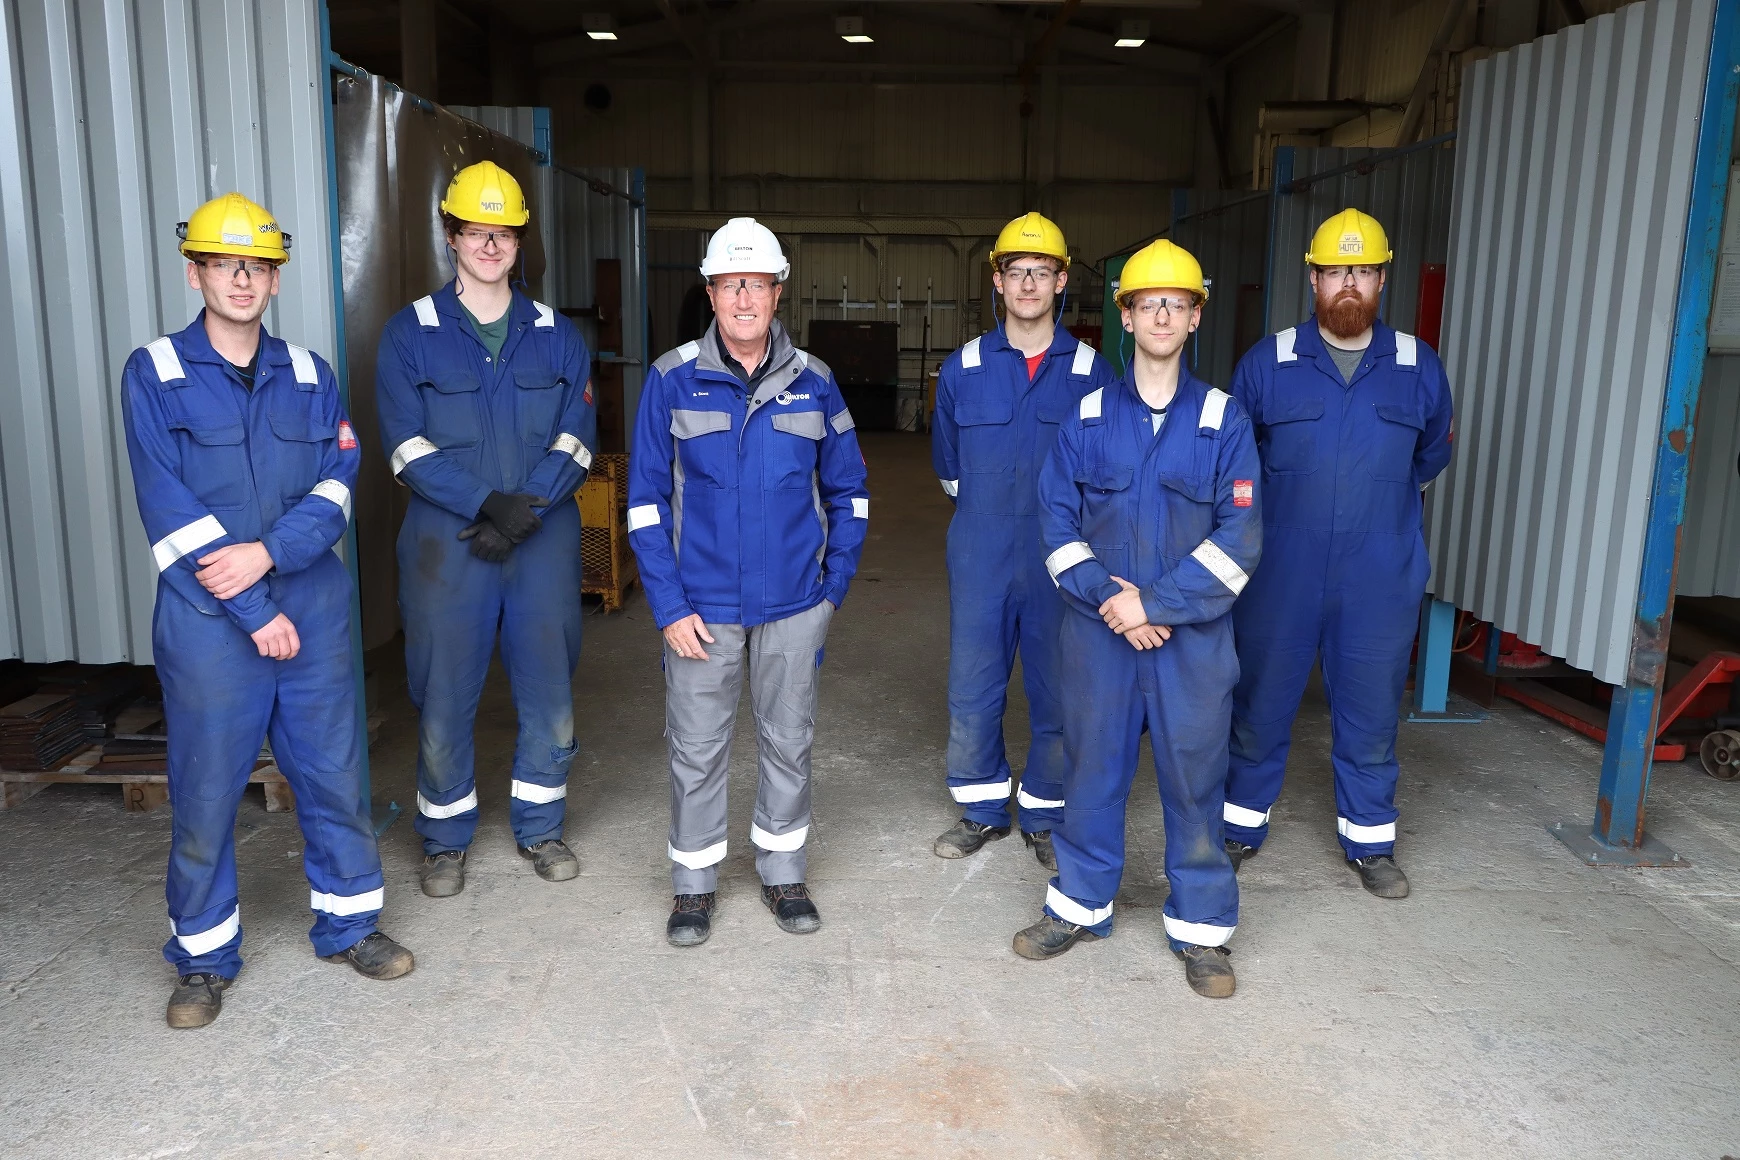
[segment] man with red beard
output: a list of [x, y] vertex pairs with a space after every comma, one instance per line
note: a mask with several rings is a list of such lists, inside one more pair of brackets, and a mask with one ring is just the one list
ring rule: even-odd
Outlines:
[[1240, 678], [1235, 690], [1224, 814], [1226, 846], [1235, 866], [1255, 854], [1267, 835], [1270, 810], [1280, 794], [1294, 717], [1314, 663], [1320, 660], [1330, 712], [1339, 842], [1366, 889], [1380, 898], [1406, 898], [1409, 881], [1394, 860], [1397, 720], [1429, 564], [1422, 533], [1422, 492], [1449, 461], [1452, 403], [1445, 373], [1436, 353], [1414, 336], [1395, 331], [1377, 319], [1390, 253], [1382, 225], [1364, 213], [1348, 208], [1319, 226], [1306, 259], [1316, 307], [1314, 318], [1258, 342], [1238, 363], [1230, 392], [1251, 416], [1263, 465], [1264, 560], [1233, 609]]

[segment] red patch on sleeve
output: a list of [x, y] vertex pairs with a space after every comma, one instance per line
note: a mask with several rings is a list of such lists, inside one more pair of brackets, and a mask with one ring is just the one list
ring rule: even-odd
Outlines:
[[583, 402], [588, 405], [592, 405], [594, 401], [593, 387], [591, 381], [588, 381], [583, 391]]
[[1253, 503], [1253, 480], [1240, 480], [1234, 479], [1233, 484], [1233, 502], [1236, 507], [1250, 507]]
[[347, 421], [341, 421], [338, 426], [338, 449], [343, 450], [355, 450], [358, 445], [353, 429]]

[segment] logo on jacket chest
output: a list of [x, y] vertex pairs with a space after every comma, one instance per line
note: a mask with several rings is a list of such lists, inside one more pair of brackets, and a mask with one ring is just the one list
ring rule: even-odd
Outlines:
[[784, 405], [788, 405], [795, 401], [808, 401], [812, 396], [808, 393], [803, 393], [781, 392], [775, 398], [775, 402]]

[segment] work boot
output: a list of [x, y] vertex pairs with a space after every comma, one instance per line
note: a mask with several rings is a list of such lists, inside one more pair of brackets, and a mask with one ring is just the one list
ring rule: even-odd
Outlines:
[[762, 897], [782, 930], [795, 934], [807, 934], [819, 929], [821, 922], [817, 908], [809, 896], [805, 883], [794, 883], [762, 887]]
[[533, 861], [535, 870], [539, 877], [550, 882], [566, 881], [577, 877], [579, 870], [578, 859], [561, 839], [550, 839], [519, 850], [521, 856]]
[[1224, 842], [1225, 849], [1231, 861], [1233, 869], [1236, 875], [1243, 861], [1255, 857], [1258, 851], [1257, 847], [1250, 846], [1233, 839], [1227, 838]]
[[169, 1000], [166, 1013], [167, 1025], [172, 1028], [183, 1029], [203, 1027], [213, 1022], [221, 1012], [222, 1000], [221, 993], [231, 985], [232, 980], [215, 974], [196, 973], [180, 976]]
[[1038, 922], [1016, 934], [1013, 939], [1013, 950], [1022, 957], [1038, 961], [1057, 957], [1079, 942], [1096, 940], [1100, 937], [1085, 927], [1061, 921], [1049, 915], [1043, 915]]
[[336, 954], [324, 956], [325, 961], [336, 963], [348, 963], [360, 974], [368, 978], [385, 981], [398, 978], [411, 972], [414, 967], [414, 955], [408, 950], [377, 929], [350, 947]]
[[1051, 872], [1057, 872], [1057, 863], [1050, 829], [1033, 832], [1022, 832], [1023, 841], [1033, 852], [1039, 863]]
[[936, 839], [933, 845], [933, 852], [939, 857], [951, 860], [965, 858], [979, 851], [986, 843], [1006, 837], [1010, 832], [1010, 826], [994, 827], [980, 824], [963, 817], [952, 827]]
[[1376, 855], [1363, 858], [1350, 860], [1350, 864], [1356, 869], [1366, 890], [1377, 897], [1388, 899], [1401, 899], [1409, 896], [1410, 888], [1406, 875], [1396, 863], [1392, 855]]
[[1224, 998], [1233, 996], [1236, 986], [1235, 975], [1230, 963], [1230, 951], [1224, 947], [1208, 947], [1196, 945], [1188, 945], [1174, 952], [1184, 962], [1187, 982], [1194, 992], [1206, 998]]
[[705, 942], [710, 935], [710, 920], [715, 908], [716, 893], [711, 892], [703, 894], [684, 894], [674, 896], [672, 911], [667, 922], [667, 939], [672, 945], [682, 947], [697, 946]]
[[465, 882], [465, 865], [466, 851], [446, 851], [425, 857], [419, 869], [419, 879], [423, 891], [428, 897], [440, 898], [454, 896], [462, 892]]

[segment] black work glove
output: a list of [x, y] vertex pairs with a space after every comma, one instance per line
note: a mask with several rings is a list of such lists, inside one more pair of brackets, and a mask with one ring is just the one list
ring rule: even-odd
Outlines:
[[457, 538], [462, 541], [471, 540], [470, 549], [472, 555], [487, 562], [500, 563], [506, 560], [515, 545], [487, 519], [482, 519], [468, 526], [459, 533]]
[[491, 492], [481, 505], [480, 512], [503, 535], [514, 544], [521, 543], [542, 527], [541, 519], [531, 510], [535, 507], [548, 506], [551, 501], [543, 497]]

